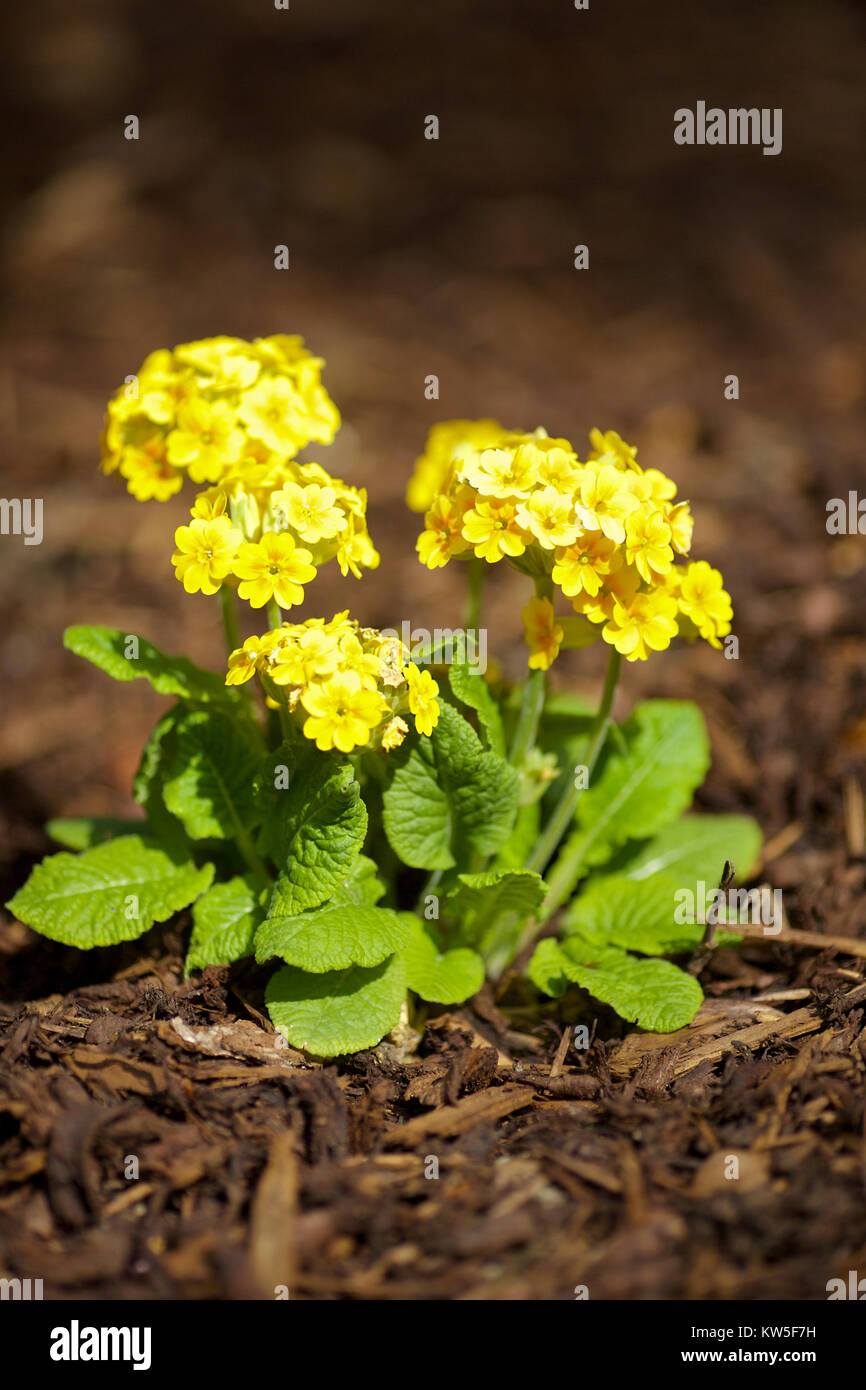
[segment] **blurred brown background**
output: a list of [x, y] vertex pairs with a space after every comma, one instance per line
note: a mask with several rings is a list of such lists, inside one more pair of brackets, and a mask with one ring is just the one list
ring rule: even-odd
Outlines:
[[[866, 11], [853, 1], [653, 5], [492, 0], [295, 0], [282, 12], [268, 0], [183, 0], [177, 5], [49, 0], [7, 13], [2, 79], [7, 204], [2, 259], [7, 283], [0, 393], [4, 496], [44, 497], [45, 538], [41, 548], [0, 537], [0, 785], [7, 886], [21, 876], [20, 858], [44, 848], [38, 826], [45, 815], [125, 811], [140, 744], [164, 703], [140, 682], [120, 688], [61, 649], [60, 632], [70, 622], [107, 622], [218, 666], [222, 651], [216, 601], [185, 597], [169, 566], [173, 532], [190, 502], [138, 504], [96, 469], [104, 401], [152, 348], [215, 334], [300, 333], [328, 362], [325, 380], [345, 419], [334, 447], [310, 455], [370, 492], [370, 524], [383, 566], [359, 583], [328, 569], [311, 589], [307, 613], [347, 606], [369, 623], [451, 624], [459, 618], [461, 570], [423, 571], [413, 555], [418, 522], [401, 504], [407, 477], [435, 420], [483, 414], [569, 436], [581, 450], [589, 427], [616, 428], [677, 479], [697, 518], [694, 554], [721, 566], [734, 599], [740, 662], [698, 646], [628, 669], [621, 709], [640, 693], [694, 695], [709, 718], [716, 759], [705, 802], [755, 811], [771, 834], [799, 816], [814, 839], [838, 831], [843, 781], [863, 758], [866, 538], [826, 536], [825, 501], [864, 484], [866, 241], [863, 174]], [[702, 99], [710, 105], [784, 108], [784, 152], [772, 159], [755, 147], [681, 148], [673, 142], [673, 111]], [[522, 579], [501, 569], [489, 593], [490, 644], [512, 671], [520, 670]], [[602, 652], [563, 657], [556, 677], [594, 690]], [[574, 244], [589, 245], [590, 270], [572, 269]], [[290, 246], [291, 270], [273, 269], [275, 244]], [[440, 376], [440, 401], [424, 400], [426, 374]], [[726, 374], [740, 376], [740, 401], [724, 400]], [[439, 142], [424, 140], [425, 115], [440, 117]], [[122, 137], [128, 113], [140, 116], [139, 142]]]

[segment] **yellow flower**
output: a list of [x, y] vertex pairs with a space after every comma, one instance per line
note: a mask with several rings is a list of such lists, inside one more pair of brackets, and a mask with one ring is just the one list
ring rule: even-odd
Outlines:
[[555, 446], [543, 449], [539, 442], [525, 446], [526, 450], [534, 449], [538, 480], [541, 485], [553, 487], [562, 495], [572, 497], [576, 493], [581, 476], [581, 467], [575, 454], [554, 441], [544, 441]]
[[364, 689], [356, 672], [346, 671], [335, 674], [324, 683], [311, 686], [302, 693], [301, 702], [310, 717], [305, 720], [303, 731], [306, 737], [315, 741], [318, 748], [325, 752], [335, 747], [344, 754], [369, 742], [371, 731], [379, 725], [388, 707], [379, 691]]
[[191, 517], [206, 520], [211, 520], [226, 513], [228, 503], [226, 492], [218, 488], [212, 488], [197, 495], [194, 501], [191, 511]]
[[702, 637], [718, 650], [722, 643], [717, 639], [730, 633], [733, 614], [730, 596], [723, 588], [722, 574], [704, 561], [690, 563], [680, 581], [678, 601], [679, 608], [693, 623]]
[[601, 462], [587, 466], [580, 483], [579, 500], [576, 505], [577, 516], [587, 530], [601, 530], [607, 538], [621, 544], [625, 539], [625, 520], [639, 505], [638, 499], [627, 483], [627, 476], [612, 464]]
[[172, 558], [176, 575], [188, 593], [200, 592], [210, 595], [217, 593], [223, 580], [231, 571], [241, 537], [224, 516], [210, 520], [196, 519], [186, 526], [180, 526], [175, 533], [176, 550]]
[[183, 473], [169, 463], [165, 458], [163, 436], [157, 432], [141, 447], [128, 447], [123, 451], [119, 471], [127, 481], [129, 492], [138, 500], [144, 501], [151, 500], [165, 501], [181, 489], [183, 482]]
[[336, 504], [336, 494], [333, 487], [312, 483], [304, 487], [289, 481], [282, 489], [274, 493], [271, 499], [272, 508], [279, 515], [284, 516], [289, 525], [305, 542], [313, 543], [336, 536], [346, 526], [346, 515]]
[[527, 497], [537, 481], [537, 470], [534, 454], [521, 449], [489, 448], [482, 451], [471, 454], [458, 464], [457, 472], [460, 480], [473, 488], [484, 497], [506, 500]]
[[372, 689], [376, 687], [380, 672], [380, 661], [377, 653], [370, 651], [366, 652], [355, 634], [350, 632], [340, 637], [337, 670], [351, 670], [358, 674], [365, 688]]
[[614, 543], [597, 531], [584, 535], [568, 548], [556, 550], [556, 562], [552, 571], [553, 582], [559, 586], [567, 597], [573, 598], [582, 593], [593, 598], [599, 593], [603, 579], [622, 563], [621, 557]]
[[281, 376], [263, 378], [243, 396], [238, 412], [240, 419], [245, 423], [248, 433], [281, 456], [293, 455], [306, 440], [300, 401], [291, 381]]
[[429, 432], [424, 453], [416, 460], [413, 475], [408, 486], [406, 499], [409, 509], [418, 512], [427, 512], [439, 492], [445, 489], [458, 451], [483, 449], [497, 444], [506, 437], [507, 432], [496, 420], [485, 419], [476, 421], [459, 420], [436, 423]]
[[634, 565], [645, 582], [651, 584], [657, 581], [657, 576], [667, 573], [673, 565], [673, 551], [670, 545], [671, 531], [661, 514], [649, 504], [644, 504], [628, 516], [626, 526], [626, 561]]
[[516, 518], [514, 507], [504, 502], [479, 499], [474, 507], [465, 513], [462, 530], [463, 537], [474, 546], [474, 555], [495, 564], [505, 556], [516, 557], [525, 551], [525, 541]]
[[382, 732], [381, 741], [382, 748], [388, 753], [402, 744], [409, 729], [405, 721], [400, 716], [395, 716], [385, 727]]
[[439, 719], [440, 707], [436, 697], [439, 692], [439, 686], [428, 671], [419, 669], [416, 663], [410, 662], [404, 667], [408, 686], [408, 698], [410, 711], [414, 717], [415, 727], [419, 734], [430, 736]]
[[664, 503], [669, 502], [675, 497], [677, 490], [676, 484], [658, 469], [648, 469], [641, 475], [633, 480], [633, 486], [637, 494], [642, 500], [652, 502], [657, 509]]
[[361, 578], [361, 567], [371, 569], [378, 568], [380, 557], [374, 546], [363, 521], [359, 523], [353, 515], [348, 526], [340, 535], [336, 556], [341, 572], [344, 577], [351, 571], [355, 578]]
[[567, 496], [563, 496], [551, 485], [533, 492], [528, 499], [517, 507], [516, 514], [519, 524], [531, 533], [544, 549], [553, 549], [557, 546], [568, 546], [576, 540], [580, 529], [574, 520], [572, 500]]
[[683, 501], [669, 508], [666, 519], [671, 529], [671, 543], [675, 551], [682, 555], [688, 555], [691, 546], [694, 523], [690, 513], [688, 501]]
[[530, 649], [529, 664], [530, 669], [548, 670], [558, 655], [564, 635], [563, 627], [555, 621], [554, 609], [549, 599], [535, 596], [522, 608], [522, 616], [526, 641]]
[[677, 635], [676, 601], [662, 590], [649, 593], [638, 593], [627, 606], [615, 599], [612, 616], [602, 631], [603, 638], [630, 661], [647, 659], [651, 651], [661, 651], [668, 647], [673, 637]]
[[606, 455], [611, 456], [610, 460], [617, 468], [634, 470], [640, 474], [641, 470], [636, 463], [637, 448], [628, 444], [614, 431], [602, 432], [596, 428], [590, 430], [590, 440], [592, 447], [592, 451], [589, 456], [591, 461], [599, 459]]
[[418, 538], [416, 546], [421, 562], [431, 569], [444, 566], [453, 555], [466, 551], [470, 547], [461, 534], [466, 508], [453, 498], [443, 494], [436, 498], [424, 517], [425, 529]]
[[232, 391], [248, 389], [253, 383], [260, 372], [260, 365], [249, 352], [250, 344], [240, 339], [223, 336], [178, 345], [173, 352], [177, 361], [192, 368], [198, 374], [199, 386]]
[[310, 552], [297, 546], [293, 537], [287, 533], [269, 533], [262, 536], [260, 542], [241, 544], [233, 565], [233, 572], [242, 582], [238, 591], [241, 598], [249, 601], [252, 607], [261, 608], [273, 599], [284, 609], [304, 601], [302, 585], [315, 577], [316, 571], [312, 564]]
[[340, 654], [337, 639], [320, 628], [306, 628], [296, 638], [277, 649], [275, 662], [271, 667], [269, 673], [276, 684], [309, 685], [331, 675], [337, 670]]
[[255, 635], [245, 640], [241, 648], [233, 651], [230, 655], [228, 661], [228, 671], [224, 683], [229, 686], [242, 684], [249, 680], [254, 674], [260, 661], [265, 655], [262, 640]]
[[235, 462], [239, 458], [244, 440], [242, 431], [238, 429], [235, 413], [226, 402], [219, 401], [211, 403], [197, 397], [182, 403], [178, 409], [176, 426], [167, 437], [167, 453], [170, 463], [187, 468], [190, 476], [196, 482], [216, 482], [228, 464]]

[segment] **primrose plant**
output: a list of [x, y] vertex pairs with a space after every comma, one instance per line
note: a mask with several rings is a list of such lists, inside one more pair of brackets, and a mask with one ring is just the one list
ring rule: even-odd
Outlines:
[[[130, 941], [184, 908], [192, 908], [186, 973], [247, 958], [271, 967], [264, 994], [275, 1029], [315, 1057], [347, 1054], [376, 1044], [422, 1004], [460, 1004], [490, 980], [528, 974], [524, 987], [555, 997], [576, 985], [643, 1028], [668, 1032], [690, 1021], [703, 998], [696, 977], [665, 957], [693, 953], [705, 937], [704, 917], [679, 911], [684, 889], [718, 882], [726, 859], [747, 871], [758, 857], [761, 836], [748, 817], [684, 815], [708, 767], [708, 741], [701, 713], [688, 701], [646, 700], [618, 727], [611, 713], [621, 662], [644, 660], [679, 636], [720, 646], [731, 631], [732, 608], [718, 571], [689, 560], [693, 519], [667, 476], [637, 464], [636, 451], [613, 432], [593, 432], [584, 462], [566, 439], [506, 430], [493, 420], [437, 424], [408, 484], [408, 505], [425, 516], [417, 554], [430, 569], [463, 560], [469, 585], [465, 632], [479, 630], [484, 575], [505, 560], [535, 587], [522, 613], [529, 655], [526, 678], [514, 686], [472, 664], [453, 630], [409, 648], [402, 632], [364, 627], [347, 612], [290, 620], [320, 568], [332, 562], [357, 578], [380, 562], [366, 525], [366, 494], [296, 456], [305, 445], [332, 441], [340, 416], [321, 383], [321, 363], [293, 336], [247, 341], [222, 337], [153, 353], [109, 403], [102, 443], [102, 469], [120, 476], [135, 499], [165, 501], [189, 478], [199, 486], [188, 523], [177, 528], [172, 563], [186, 593], [217, 597], [226, 638], [228, 671], [221, 675], [162, 652], [140, 636], [96, 625], [68, 628], [64, 644], [120, 682], [144, 678], [174, 702], [151, 733], [134, 781], [137, 819], [53, 820], [48, 831], [65, 849], [40, 863], [9, 905], [19, 919], [53, 940], [84, 948]], [[611, 650], [599, 707], [548, 689], [548, 671], [561, 649], [585, 647], [600, 637]], [[237, 602], [250, 607], [243, 625], [265, 628], [240, 640]]]

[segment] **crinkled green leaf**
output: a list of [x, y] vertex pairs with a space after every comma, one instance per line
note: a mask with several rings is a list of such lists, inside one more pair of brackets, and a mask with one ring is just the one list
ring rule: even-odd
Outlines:
[[211, 965], [228, 964], [252, 955], [256, 930], [265, 915], [261, 901], [263, 881], [251, 875], [237, 876], [226, 882], [213, 884], [195, 904], [192, 911], [193, 929], [185, 964], [185, 973]]
[[696, 979], [667, 960], [641, 959], [615, 947], [597, 947], [574, 936], [562, 944], [550, 939], [540, 942], [529, 965], [529, 976], [540, 990], [556, 997], [563, 993], [569, 982], [578, 984], [596, 998], [614, 1008], [621, 1017], [651, 1031], [663, 1033], [676, 1031], [692, 1020], [704, 997]]
[[329, 900], [329, 905], [346, 904], [366, 905], [373, 906], [378, 902], [385, 892], [385, 888], [378, 876], [378, 867], [373, 860], [362, 854], [357, 856], [345, 878], [338, 884]]
[[709, 743], [703, 717], [697, 706], [687, 701], [654, 700], [640, 703], [622, 727], [627, 753], [611, 752], [600, 774], [580, 797], [577, 813], [578, 824], [598, 844], [613, 844], [654, 834], [680, 814], [689, 805], [709, 766]]
[[478, 874], [459, 874], [459, 885], [448, 900], [447, 913], [461, 922], [462, 936], [481, 951], [494, 975], [508, 962], [515, 950], [523, 927], [542, 902], [546, 891], [544, 882], [538, 874], [528, 870], [491, 870]]
[[571, 963], [564, 953], [558, 940], [552, 937], [548, 937], [539, 941], [528, 964], [527, 973], [533, 984], [543, 993], [556, 998], [561, 997], [572, 982]]
[[485, 855], [495, 853], [507, 839], [515, 819], [520, 781], [514, 769], [493, 752], [484, 752], [477, 734], [454, 708], [443, 702], [438, 723], [431, 737], [413, 740], [389, 756], [389, 780], [384, 795], [384, 825], [390, 844], [408, 866], [423, 868], [447, 868], [465, 860], [474, 851]]
[[364, 842], [367, 830], [367, 814], [352, 767], [348, 764], [322, 759], [307, 764], [299, 775], [291, 778], [288, 788], [273, 792], [278, 801], [278, 809], [272, 812], [267, 841], [270, 853], [283, 868], [274, 891], [283, 913], [298, 913], [326, 902], [351, 872]]
[[572, 979], [596, 998], [610, 1005], [624, 1019], [650, 1031], [662, 1033], [675, 1031], [691, 1021], [703, 1001], [702, 989], [696, 979], [669, 961], [657, 959], [640, 959], [614, 947], [599, 948], [572, 936], [563, 943], [562, 950], [571, 963]]
[[603, 763], [579, 801], [576, 816], [577, 827], [566, 840], [560, 853], [574, 864], [573, 883], [590, 867], [605, 863], [624, 841], [652, 836], [687, 809], [709, 766], [709, 743], [702, 714], [692, 702], [658, 700], [640, 703], [619, 731], [626, 742], [609, 738]]
[[406, 989], [405, 967], [401, 955], [396, 954], [374, 967], [367, 969], [356, 966], [344, 971], [309, 974], [292, 966], [284, 966], [275, 973], [266, 987], [265, 999], [273, 1025], [295, 1047], [317, 1056], [327, 1057], [353, 1053], [375, 1045], [398, 1023]]
[[110, 945], [140, 937], [154, 922], [164, 921], [196, 899], [210, 885], [214, 870], [210, 863], [201, 868], [135, 836], [124, 836], [76, 855], [64, 852], [50, 856], [35, 867], [27, 882], [6, 906], [18, 919], [53, 940], [83, 948]]
[[677, 878], [659, 873], [646, 880], [637, 881], [611, 875], [590, 881], [569, 906], [564, 917], [564, 930], [599, 945], [612, 945], [650, 955], [672, 954], [694, 948], [701, 941], [705, 929], [702, 922], [676, 921], [677, 916], [683, 917], [679, 895], [681, 890]]
[[501, 757], [505, 756], [505, 741], [501, 715], [484, 678], [480, 673], [471, 671], [467, 663], [457, 663], [448, 667], [448, 678], [454, 696], [464, 704], [475, 710], [485, 734], [489, 748]]
[[167, 809], [163, 796], [163, 788], [169, 770], [175, 727], [186, 711], [184, 705], [176, 705], [159, 720], [145, 745], [133, 782], [133, 798], [144, 808], [148, 825], [159, 840], [179, 849], [190, 844], [182, 822]]
[[422, 922], [413, 914], [402, 914], [410, 923], [410, 937], [403, 951], [408, 987], [428, 1001], [445, 1004], [458, 1004], [477, 993], [484, 981], [484, 963], [476, 952], [467, 948], [444, 949], [441, 940], [432, 923]]
[[660, 830], [652, 839], [640, 845], [626, 845], [616, 864], [616, 874], [635, 880], [645, 880], [658, 873], [674, 877], [681, 886], [692, 886], [700, 879], [712, 888], [719, 883], [726, 859], [734, 863], [739, 881], [747, 879], [759, 856], [762, 839], [761, 831], [756, 821], [746, 815], [686, 815]]
[[291, 914], [281, 911], [279, 898], [275, 892], [267, 918], [258, 929], [255, 942], [256, 958], [260, 963], [275, 956], [306, 971], [318, 973], [346, 968], [353, 964], [369, 967], [378, 964], [394, 951], [401, 950], [408, 939], [409, 927], [406, 916], [390, 909], [352, 904], [329, 905], [307, 913]]
[[63, 637], [65, 647], [98, 667], [116, 680], [129, 681], [139, 678], [147, 679], [159, 693], [197, 701], [235, 702], [236, 698], [224, 684], [224, 678], [216, 673], [201, 669], [185, 657], [166, 655], [143, 638], [101, 625], [80, 625], [67, 628]]
[[147, 821], [141, 818], [122, 818], [106, 816], [102, 817], [58, 818], [47, 821], [45, 829], [50, 838], [69, 849], [81, 851], [124, 835], [137, 833], [151, 839], [153, 832]]
[[539, 800], [519, 807], [513, 829], [496, 856], [495, 867], [500, 869], [521, 868], [527, 861], [539, 838], [541, 821], [541, 805]]
[[259, 762], [259, 750], [245, 725], [214, 709], [193, 709], [186, 710], [177, 717], [169, 741], [163, 797], [168, 810], [178, 817], [192, 838], [234, 838], [257, 823], [257, 809], [254, 802], [253, 785]]

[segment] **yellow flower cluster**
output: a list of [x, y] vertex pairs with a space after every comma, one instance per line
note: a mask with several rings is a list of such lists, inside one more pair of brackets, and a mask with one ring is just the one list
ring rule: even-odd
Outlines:
[[429, 735], [439, 720], [438, 686], [430, 674], [413, 663], [399, 638], [360, 625], [343, 611], [328, 621], [313, 618], [303, 623], [285, 623], [259, 637], [250, 637], [229, 658], [226, 685], [241, 685], [258, 672], [267, 691], [271, 686], [281, 687], [289, 711], [300, 722], [304, 735], [323, 751], [336, 749], [343, 753], [368, 745], [388, 752], [402, 744], [409, 727], [402, 715], [410, 714], [419, 733]]
[[[531, 434], [509, 433], [489, 420], [472, 425], [462, 421], [435, 427], [409, 488], [416, 507], [426, 500], [425, 527], [417, 543], [420, 560], [431, 569], [447, 564], [453, 556], [472, 554], [492, 564], [504, 559], [535, 579], [540, 594], [523, 611], [531, 667], [548, 669], [562, 646], [585, 645], [599, 634], [629, 660], [645, 660], [651, 651], [664, 650], [676, 635], [701, 636], [717, 649], [731, 628], [732, 608], [720, 574], [705, 562], [675, 564], [690, 551], [693, 525], [687, 501], [676, 501], [677, 486], [658, 470], [638, 466], [636, 449], [613, 432], [591, 431], [589, 457], [582, 463], [568, 440], [551, 438], [541, 429]], [[558, 618], [546, 592], [558, 587], [578, 616]]]
[[219, 483], [249, 465], [265, 466], [283, 463], [312, 441], [330, 444], [340, 425], [339, 413], [320, 381], [322, 359], [307, 353], [301, 337], [280, 335], [248, 341], [229, 337], [212, 338], [150, 353], [137, 375], [131, 376], [110, 401], [101, 440], [103, 472], [120, 474], [137, 500], [166, 500], [180, 490], [186, 474], [196, 483]]
[[175, 531], [174, 571], [188, 592], [216, 593], [224, 582], [238, 586], [239, 596], [258, 609], [273, 601], [285, 609], [303, 602], [303, 585], [313, 579], [319, 567], [335, 557], [342, 573], [360, 577], [362, 568], [376, 568], [380, 559], [368, 534], [366, 520], [366, 492], [331, 477], [320, 465], [289, 460], [282, 463], [243, 466], [228, 472], [219, 485], [196, 496], [190, 522]]

